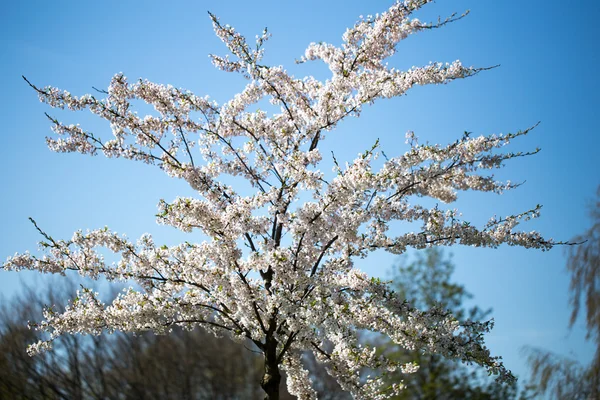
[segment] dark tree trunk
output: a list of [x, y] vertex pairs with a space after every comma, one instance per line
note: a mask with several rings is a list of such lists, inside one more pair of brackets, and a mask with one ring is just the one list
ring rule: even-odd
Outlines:
[[264, 374], [261, 382], [261, 386], [266, 393], [265, 400], [279, 400], [279, 389], [281, 380], [281, 376], [278, 365], [277, 354], [277, 342], [273, 337], [268, 337], [265, 344], [264, 353], [265, 360], [264, 367]]

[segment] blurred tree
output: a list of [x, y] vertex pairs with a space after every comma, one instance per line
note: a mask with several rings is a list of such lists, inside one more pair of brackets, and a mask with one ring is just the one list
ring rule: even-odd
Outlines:
[[[412, 374], [402, 374], [398, 372], [391, 375], [390, 379], [396, 381], [403, 380], [407, 388], [395, 399], [514, 399], [518, 397], [517, 385], [499, 385], [480, 368], [466, 365], [436, 355], [402, 349], [381, 338], [380, 347], [387, 356], [404, 363], [413, 361], [419, 365], [418, 371]], [[462, 323], [469, 321], [483, 321], [489, 316], [491, 309], [484, 310], [476, 306], [467, 309], [464, 303], [473, 297], [464, 286], [450, 282], [454, 267], [450, 257], [445, 257], [443, 250], [439, 248], [431, 248], [416, 253], [414, 261], [410, 262], [404, 257], [392, 268], [393, 285], [399, 296], [406, 299], [419, 309], [430, 309], [436, 307], [447, 309]], [[527, 387], [519, 398], [524, 399], [534, 395]]]
[[[44, 305], [55, 304], [64, 306], [69, 293], [73, 293], [73, 282], [67, 285], [47, 285], [46, 292], [38, 292], [31, 288], [26, 288], [23, 293], [10, 301], [2, 301], [0, 308], [0, 399], [56, 400], [63, 399], [143, 399], [147, 400], [238, 399], [262, 398], [262, 389], [254, 383], [263, 375], [263, 368], [260, 356], [244, 349], [244, 344], [235, 343], [225, 338], [218, 338], [203, 330], [186, 331], [176, 328], [171, 335], [159, 336], [147, 333], [136, 336], [119, 332], [109, 335], [91, 336], [65, 335], [55, 341], [57, 351], [44, 353], [32, 358], [26, 352], [27, 345], [42, 338], [39, 331], [28, 329], [22, 322], [40, 320], [39, 314]], [[285, 390], [281, 399], [294, 399]]]
[[532, 381], [536, 382], [541, 392], [550, 394], [558, 400], [600, 399], [600, 186], [597, 191], [596, 201], [591, 205], [589, 213], [592, 226], [584, 233], [575, 237], [572, 241], [581, 245], [571, 246], [566, 249], [567, 257], [567, 269], [571, 275], [570, 290], [570, 302], [572, 310], [569, 323], [569, 328], [573, 327], [584, 307], [587, 333], [587, 339], [596, 344], [596, 352], [590, 364], [586, 367], [576, 360], [561, 356], [539, 348], [529, 347], [524, 349], [531, 367], [531, 373]]

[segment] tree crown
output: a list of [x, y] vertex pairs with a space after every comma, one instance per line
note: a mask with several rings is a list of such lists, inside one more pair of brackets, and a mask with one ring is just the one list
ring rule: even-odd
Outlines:
[[[197, 193], [198, 198], [186, 197], [160, 202], [157, 221], [185, 231], [201, 230], [208, 238], [202, 242], [157, 247], [149, 234], [135, 242], [107, 229], [76, 232], [70, 240], [56, 240], [40, 229], [47, 255], [17, 254], [4, 263], [4, 269], [29, 269], [62, 274], [71, 269], [86, 277], [133, 281], [140, 287], [125, 290], [110, 304], [104, 304], [92, 290], [82, 289], [62, 313], [48, 307], [38, 328], [50, 332], [50, 339], [30, 346], [31, 354], [48, 349], [53, 339], [64, 334], [122, 331], [166, 333], [176, 326], [192, 329], [200, 326], [212, 332], [252, 341], [265, 355], [266, 372], [262, 384], [267, 393], [279, 384], [279, 366], [287, 371], [289, 391], [303, 399], [316, 397], [301, 361], [302, 352], [311, 351], [345, 389], [358, 398], [381, 399], [401, 389], [401, 383], [386, 387], [381, 376], [361, 379], [359, 369], [415, 371], [415, 364], [398, 365], [357, 342], [357, 330], [378, 331], [406, 349], [418, 349], [482, 365], [504, 382], [514, 379], [498, 358], [491, 356], [482, 339], [491, 326], [489, 322], [458, 321], [451, 313], [436, 307], [422, 312], [394, 293], [386, 282], [371, 277], [354, 267], [354, 260], [381, 248], [400, 255], [408, 249], [457, 244], [496, 247], [503, 243], [546, 250], [557, 244], [535, 232], [517, 231], [519, 222], [539, 216], [539, 206], [518, 215], [492, 219], [480, 228], [460, 219], [458, 211], [424, 207], [412, 201], [426, 196], [448, 204], [463, 190], [501, 193], [519, 185], [496, 181], [489, 173], [511, 159], [538, 152], [498, 152], [499, 148], [531, 131], [475, 137], [468, 133], [449, 145], [419, 144], [413, 131], [406, 134], [410, 148], [405, 154], [387, 159], [378, 170], [373, 162], [383, 154], [377, 144], [344, 166], [334, 158], [335, 176], [330, 180], [318, 167], [323, 158], [319, 145], [343, 118], [359, 116], [364, 106], [382, 99], [400, 96], [416, 85], [438, 84], [475, 75], [483, 69], [463, 66], [460, 62], [436, 63], [401, 71], [385, 64], [401, 40], [419, 31], [440, 27], [461, 17], [456, 15], [432, 25], [411, 17], [413, 13], [431, 0], [398, 1], [382, 14], [362, 19], [344, 33], [342, 46], [312, 42], [299, 62], [320, 60], [327, 65], [332, 75], [323, 82], [311, 77], [295, 78], [282, 67], [261, 64], [267, 30], [257, 36], [254, 45], [211, 13], [214, 31], [230, 51], [230, 56], [211, 55], [215, 67], [243, 75], [248, 82], [241, 92], [222, 105], [183, 89], [142, 80], [131, 82], [122, 74], [115, 75], [101, 98], [90, 94], [78, 96], [50, 86], [41, 88], [27, 81], [45, 103], [55, 108], [86, 109], [109, 122], [114, 137], [106, 142], [78, 125], [66, 124], [49, 115], [56, 136], [47, 139], [50, 150], [126, 158], [154, 165], [173, 177], [185, 180]], [[388, 228], [393, 221], [420, 222], [421, 231], [396, 234]], [[226, 183], [226, 175], [244, 179], [253, 190], [248, 195]], [[279, 109], [274, 113], [248, 110], [264, 98]], [[154, 107], [154, 115], [140, 116], [133, 108], [138, 99]], [[120, 254], [120, 262], [106, 263], [98, 247]]]

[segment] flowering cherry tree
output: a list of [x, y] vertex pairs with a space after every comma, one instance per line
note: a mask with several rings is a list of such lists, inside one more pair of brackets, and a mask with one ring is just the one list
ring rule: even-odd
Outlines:
[[[459, 213], [411, 203], [417, 197], [430, 197], [446, 204], [455, 201], [458, 191], [471, 190], [500, 193], [517, 185], [495, 181], [488, 171], [502, 166], [506, 160], [534, 153], [497, 151], [532, 128], [512, 134], [472, 137], [468, 134], [448, 145], [420, 145], [412, 132], [407, 133], [408, 152], [381, 162], [378, 144], [343, 166], [334, 159], [334, 176], [330, 179], [317, 168], [322, 159], [320, 144], [342, 119], [359, 115], [365, 105], [404, 94], [414, 85], [439, 84], [474, 75], [482, 70], [464, 66], [458, 61], [448, 64], [436, 63], [403, 71], [388, 67], [384, 60], [394, 53], [397, 43], [411, 34], [440, 26], [462, 17], [457, 15], [430, 25], [412, 18], [412, 13], [432, 0], [405, 0], [374, 16], [363, 18], [344, 33], [342, 46], [311, 43], [299, 63], [322, 60], [332, 73], [325, 82], [312, 77], [296, 78], [281, 67], [260, 64], [268, 31], [257, 36], [255, 46], [211, 13], [214, 30], [232, 54], [211, 57], [216, 68], [244, 75], [248, 84], [224, 105], [188, 91], [143, 80], [131, 82], [122, 74], [116, 74], [101, 98], [89, 94], [79, 97], [53, 87], [40, 88], [27, 81], [43, 101], [54, 108], [87, 109], [109, 122], [115, 138], [105, 141], [78, 125], [67, 125], [49, 115], [56, 137], [47, 139], [50, 150], [127, 158], [157, 166], [170, 176], [185, 180], [198, 195], [159, 202], [158, 222], [188, 232], [199, 230], [208, 238], [202, 242], [157, 247], [149, 234], [134, 242], [105, 228], [75, 233], [70, 240], [55, 240], [39, 228], [47, 254], [41, 257], [28, 253], [11, 256], [2, 267], [7, 270], [28, 269], [61, 274], [71, 269], [86, 277], [136, 282], [107, 305], [93, 291], [83, 288], [64, 311], [45, 309], [44, 321], [34, 326], [49, 333], [48, 340], [30, 345], [31, 355], [51, 348], [52, 340], [67, 333], [99, 334], [114, 331], [167, 333], [176, 326], [192, 329], [199, 327], [241, 340], [251, 340], [264, 355], [264, 376], [261, 383], [268, 399], [278, 399], [282, 370], [286, 372], [288, 390], [302, 399], [317, 398], [301, 355], [311, 351], [343, 388], [359, 399], [384, 399], [402, 390], [402, 382], [387, 388], [381, 374], [398, 369], [409, 375], [418, 365], [398, 365], [358, 342], [357, 331], [366, 330], [383, 334], [407, 349], [431, 352], [484, 366], [502, 382], [515, 379], [484, 345], [483, 338], [492, 323], [459, 322], [444, 309], [417, 310], [393, 292], [387, 284], [356, 269], [353, 262], [380, 248], [399, 255], [408, 249], [457, 244], [491, 247], [507, 244], [546, 250], [557, 244], [535, 233], [515, 230], [520, 221], [538, 216], [539, 207], [518, 215], [492, 219], [480, 228], [460, 219]], [[421, 231], [395, 234], [388, 228], [392, 221], [418, 222]], [[155, 115], [138, 116], [132, 102], [140, 100], [154, 107]], [[249, 110], [265, 98], [276, 108], [274, 112]], [[120, 255], [118, 263], [105, 262], [102, 248]], [[237, 189], [225, 183], [226, 175], [248, 182]], [[382, 372], [366, 378], [359, 372], [365, 367]]]

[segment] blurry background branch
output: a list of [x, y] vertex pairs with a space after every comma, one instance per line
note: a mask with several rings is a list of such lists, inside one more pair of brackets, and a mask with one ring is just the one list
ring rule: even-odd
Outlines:
[[[27, 345], [40, 339], [40, 333], [23, 325], [23, 321], [35, 321], [40, 319], [40, 311], [44, 305], [64, 306], [69, 293], [73, 293], [75, 284], [71, 282], [66, 285], [45, 285], [44, 293], [27, 286], [20, 295], [7, 302], [3, 302], [0, 311], [0, 399], [212, 399], [252, 399], [261, 397], [261, 388], [255, 384], [263, 374], [260, 356], [246, 350], [243, 345], [224, 338], [218, 338], [203, 330], [185, 331], [177, 328], [171, 335], [159, 336], [145, 333], [137, 336], [120, 332], [109, 335], [92, 336], [66, 335], [56, 340], [56, 350], [31, 358], [26, 352]], [[293, 398], [284, 394], [283, 399]]]
[[591, 206], [589, 212], [591, 227], [585, 232], [573, 238], [573, 242], [584, 242], [577, 246], [570, 246], [566, 248], [567, 258], [567, 269], [571, 276], [570, 289], [570, 302], [572, 310], [568, 328], [573, 328], [581, 313], [585, 315], [586, 331], [586, 338], [596, 344], [596, 352], [590, 364], [585, 366], [575, 360], [555, 354], [547, 350], [531, 347], [524, 348], [531, 368], [531, 379], [538, 384], [540, 391], [546, 393], [559, 400], [594, 399], [600, 398], [600, 248], [600, 186], [595, 201]]

